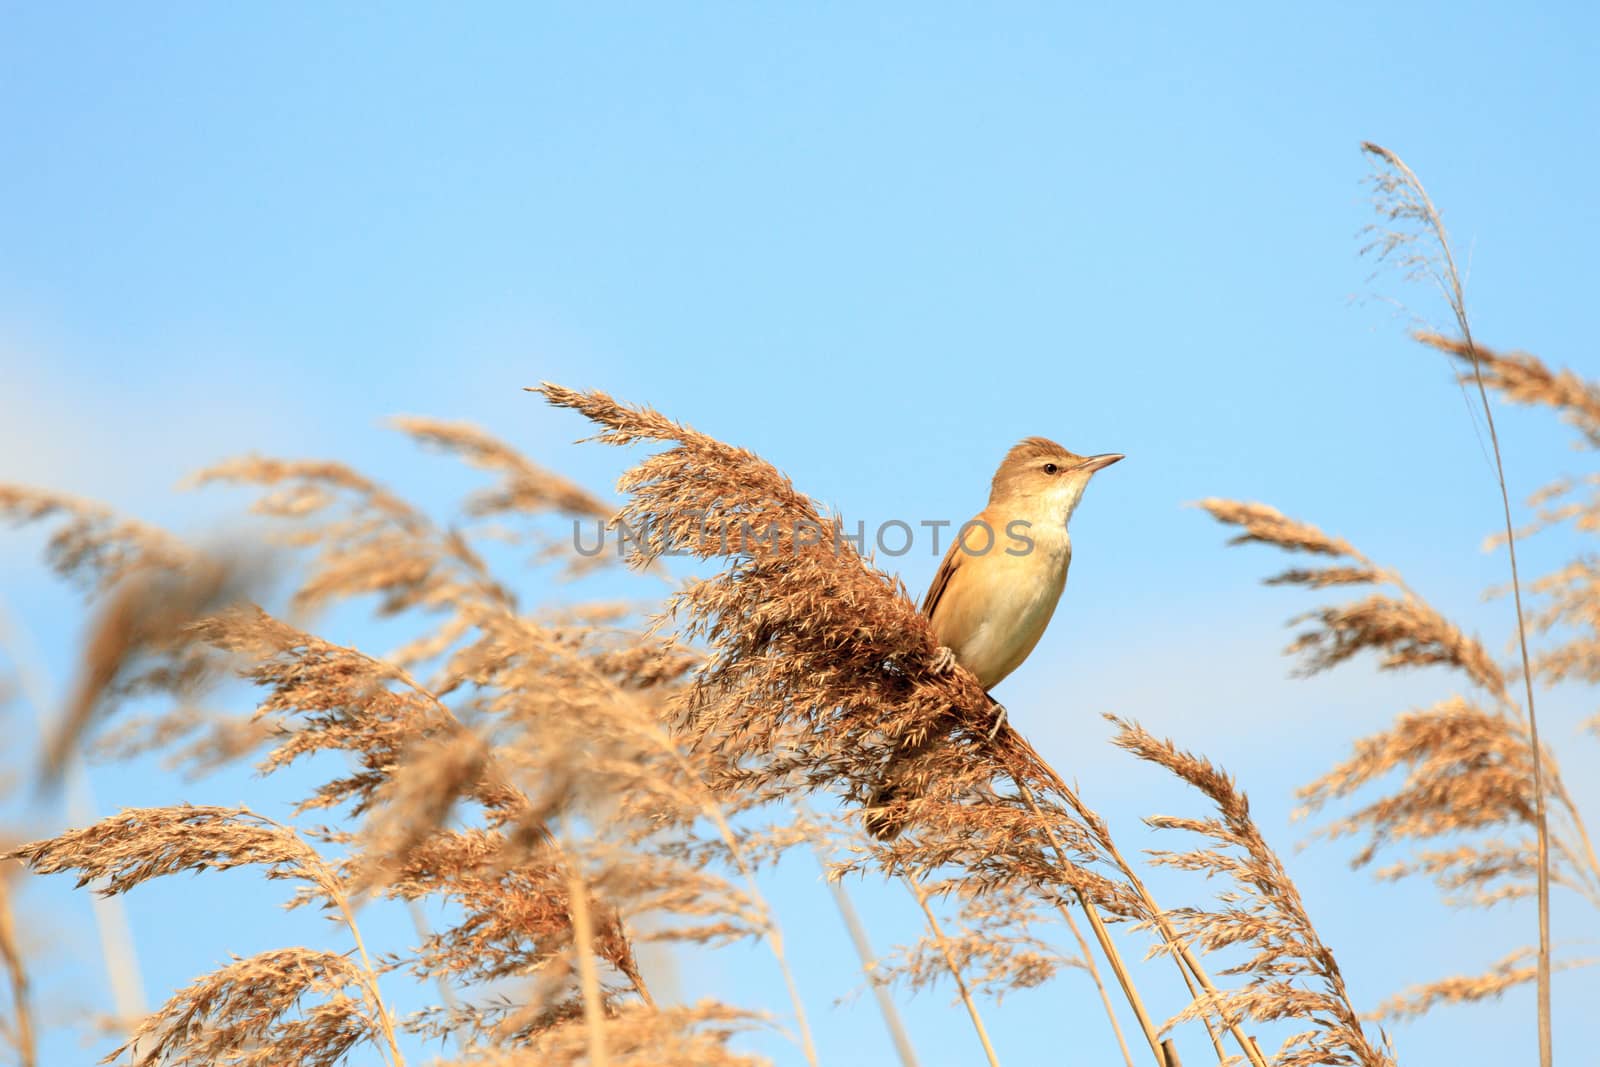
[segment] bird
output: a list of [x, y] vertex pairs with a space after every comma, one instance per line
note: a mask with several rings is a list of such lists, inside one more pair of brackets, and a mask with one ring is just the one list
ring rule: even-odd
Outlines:
[[[1045, 437], [1027, 437], [1009, 450], [993, 477], [987, 506], [956, 532], [920, 606], [941, 646], [933, 667], [936, 674], [959, 662], [988, 692], [1018, 668], [1038, 644], [1063, 593], [1073, 553], [1068, 525], [1093, 475], [1126, 457], [1119, 452], [1082, 456]], [[890, 757], [882, 783], [868, 802], [867, 830], [885, 841], [900, 832], [899, 819], [877, 809], [897, 798], [896, 770], [923, 745]], [[995, 700], [995, 721], [988, 737], [992, 740], [1006, 719], [1005, 707]]]

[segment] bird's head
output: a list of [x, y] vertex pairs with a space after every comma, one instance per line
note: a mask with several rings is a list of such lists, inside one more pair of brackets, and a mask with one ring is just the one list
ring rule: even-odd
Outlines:
[[989, 504], [1019, 515], [1033, 515], [1065, 522], [1069, 519], [1094, 473], [1124, 458], [1122, 454], [1112, 453], [1089, 456], [1079, 455], [1046, 438], [1030, 437], [1015, 445], [1008, 453], [995, 474]]

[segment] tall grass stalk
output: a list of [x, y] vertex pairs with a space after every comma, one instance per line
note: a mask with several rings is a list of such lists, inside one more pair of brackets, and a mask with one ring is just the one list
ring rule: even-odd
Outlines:
[[1527, 630], [1517, 556], [1517, 543], [1499, 438], [1483, 375], [1482, 362], [1473, 337], [1466, 306], [1463, 284], [1443, 220], [1419, 178], [1397, 154], [1379, 145], [1363, 141], [1362, 149], [1398, 175], [1397, 197], [1390, 211], [1419, 222], [1434, 237], [1441, 260], [1429, 259], [1430, 271], [1444, 294], [1471, 358], [1474, 381], [1490, 438], [1495, 476], [1501, 502], [1512, 587], [1530, 738], [1537, 844], [1537, 898], [1538, 920], [1537, 983], [1538, 1046], [1541, 1067], [1551, 1067], [1553, 1056], [1551, 1004], [1550, 850], [1543, 763], [1533, 689], [1533, 669], [1528, 649]]
[[998, 1058], [979, 1010], [968, 985], [962, 974], [960, 965], [950, 949], [942, 927], [928, 901], [926, 893], [917, 877], [908, 875], [903, 879], [922, 910], [929, 929], [944, 958], [983, 1050], [990, 1067], [1001, 1067]]

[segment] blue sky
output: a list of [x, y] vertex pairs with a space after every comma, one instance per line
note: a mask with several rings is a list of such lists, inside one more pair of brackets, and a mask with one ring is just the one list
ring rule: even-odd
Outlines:
[[[1585, 308], [1595, 290], [1598, 16], [1586, 5], [1342, 5], [1328, 8], [1065, 5], [485, 5], [424, 7], [11, 5], [0, 16], [0, 479], [69, 488], [189, 533], [215, 528], [237, 499], [172, 491], [187, 470], [243, 450], [345, 459], [437, 507], [467, 482], [447, 462], [419, 456], [378, 424], [398, 412], [474, 420], [599, 490], [627, 457], [573, 441], [584, 427], [521, 392], [541, 379], [608, 389], [758, 451], [851, 519], [962, 519], [982, 506], [989, 472], [1010, 442], [1031, 433], [1130, 458], [1098, 479], [1073, 525], [1077, 558], [1064, 604], [1034, 657], [998, 694], [1041, 748], [1138, 844], [1137, 816], [1191, 802], [1105, 745], [1100, 711], [1137, 715], [1238, 772], [1273, 839], [1291, 853], [1291, 791], [1403, 706], [1447, 695], [1448, 680], [1376, 678], [1364, 665], [1316, 682], [1285, 681], [1281, 621], [1310, 602], [1253, 584], [1277, 560], [1234, 549], [1188, 502], [1208, 494], [1263, 499], [1345, 534], [1501, 647], [1504, 607], [1478, 599], [1504, 563], [1477, 550], [1499, 506], [1473, 428], [1443, 360], [1404, 339], [1412, 315], [1443, 323], [1442, 308], [1356, 255], [1369, 214], [1358, 142], [1369, 138], [1399, 151], [1426, 180], [1470, 266], [1469, 297], [1480, 338], [1596, 374]], [[1402, 983], [1496, 960], [1532, 928], [1527, 914], [1447, 915], [1420, 889], [1374, 889], [1326, 848], [1292, 855], [1292, 867], [1364, 1004]], [[242, 876], [129, 899], [151, 997], [238, 953], [321, 934]], [[888, 1053], [868, 999], [829, 1007], [849, 985], [847, 942], [814, 873], [799, 863], [773, 880], [827, 1063], [879, 1063]], [[1007, 1001], [991, 1019], [1004, 1062], [1110, 1062], [1099, 1009], [1073, 976]], [[1398, 1029], [1402, 1062], [1502, 1062], [1530, 1048], [1531, 995]], [[37, 536], [0, 541], [5, 593], [61, 685], [78, 607], [36, 573]], [[63, 943], [84, 962], [52, 988], [104, 1009], [87, 906], [62, 883], [30, 890], [43, 954]], [[757, 949], [676, 962], [684, 988], [780, 1007], [770, 963]], [[273, 795], [241, 777], [189, 786], [143, 771], [95, 770], [100, 806]], [[1506, 415], [1507, 474], [1520, 494], [1576, 461], [1550, 419]], [[908, 1003], [924, 1064], [972, 1063], [977, 1053], [963, 1018], [927, 994]], [[1550, 730], [1575, 769], [1593, 756], [1577, 693], [1552, 700]], [[905, 900], [861, 886], [883, 944], [914, 930]], [[65, 815], [49, 805], [14, 811], [25, 833], [53, 829]], [[919, 591], [938, 561], [917, 551], [894, 563]], [[1558, 538], [1528, 547], [1530, 568], [1555, 563], [1575, 548]], [[1558, 985], [1558, 1009], [1593, 1001], [1592, 979]], [[77, 1038], [56, 1036], [47, 1063], [81, 1062]], [[1594, 918], [1573, 910], [1567, 931], [1591, 936]]]

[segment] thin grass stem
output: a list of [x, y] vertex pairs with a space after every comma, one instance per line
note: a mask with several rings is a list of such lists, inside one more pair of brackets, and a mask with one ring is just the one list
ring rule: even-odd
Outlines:
[[594, 929], [588, 901], [588, 892], [568, 849], [569, 859], [566, 865], [570, 916], [572, 923], [575, 962], [579, 973], [583, 1011], [587, 1033], [589, 1063], [594, 1067], [607, 1067], [609, 1060], [606, 1048], [604, 1006], [593, 949]]
[[827, 876], [826, 856], [819, 845], [815, 852], [834, 901], [861, 961], [863, 973], [871, 989], [900, 1063], [906, 1067], [918, 1067], [914, 1049], [887, 986], [877, 975], [877, 960], [867, 931], [841, 882]]
[[1537, 883], [1538, 927], [1537, 986], [1538, 1039], [1541, 1067], [1550, 1067], [1553, 1061], [1551, 991], [1550, 876], [1550, 848], [1542, 756], [1535, 705], [1514, 528], [1501, 448], [1483, 377], [1481, 359], [1474, 342], [1464, 296], [1464, 288], [1442, 218], [1417, 175], [1394, 152], [1366, 141], [1362, 148], [1394, 168], [1417, 199], [1424, 222], [1433, 233], [1443, 258], [1443, 272], [1440, 281], [1471, 358], [1474, 378], [1489, 434], [1497, 483], [1501, 501], [1511, 577], [1529, 729], [1537, 841]]
[[998, 1059], [976, 1004], [964, 979], [935, 914], [928, 903], [926, 894], [917, 878], [906, 876], [905, 881], [918, 902], [957, 986], [961, 998], [967, 1010], [975, 1031], [981, 1043], [990, 1067], [1000, 1067]]
[[[1179, 960], [1180, 971], [1187, 969], [1206, 992], [1215, 996], [1219, 991], [1192, 952], [1166, 921], [1161, 910], [1137, 875], [1107, 836], [1101, 840], [1102, 846], [1140, 898], [1162, 938]], [[1080, 815], [1087, 812], [1074, 792], [1032, 750], [1021, 736], [1008, 729], [1010, 737], [1024, 746], [1033, 757], [1032, 763], [1051, 779], [1050, 785], [1063, 795]], [[1014, 766], [1007, 769], [1019, 788], [1026, 803], [1044, 825], [1053, 847], [1064, 862], [1066, 853], [1057, 836], [1042, 813], [1023, 774]], [[1267, 1061], [1250, 1037], [1244, 1033], [1236, 1020], [1222, 1019], [1236, 1042], [1254, 1067], [1267, 1067]], [[1158, 1055], [1157, 1063], [1165, 1062], [1153, 1026], [1146, 1031]], [[1129, 1001], [1138, 1016], [1143, 1010], [1142, 1003], [1136, 1003], [1137, 993], [1134, 989]], [[1093, 914], [1092, 923], [1098, 923], [1098, 913], [1085, 901], [1085, 909]], [[1213, 1045], [1221, 1046], [1213, 1030]], [[1108, 956], [1115, 953], [1115, 946], [1110, 946]], [[1218, 1047], [1219, 1060], [1223, 1059], [1222, 1050]], [[1108, 936], [1103, 945], [1110, 945]]]
[[1133, 1067], [1133, 1058], [1107, 989], [1101, 978], [1098, 966], [1088, 942], [1084, 937], [1075, 919], [1067, 909], [1061, 908], [1061, 913], [1078, 944], [1088, 972], [1097, 990], [1127, 1067]]
[[383, 1000], [378, 986], [377, 975], [347, 896], [341, 891], [336, 891], [333, 896], [346, 925], [350, 931], [363, 967], [363, 981], [387, 1043], [390, 1061], [397, 1067], [404, 1067], [405, 1059], [399, 1048], [392, 1016]]

